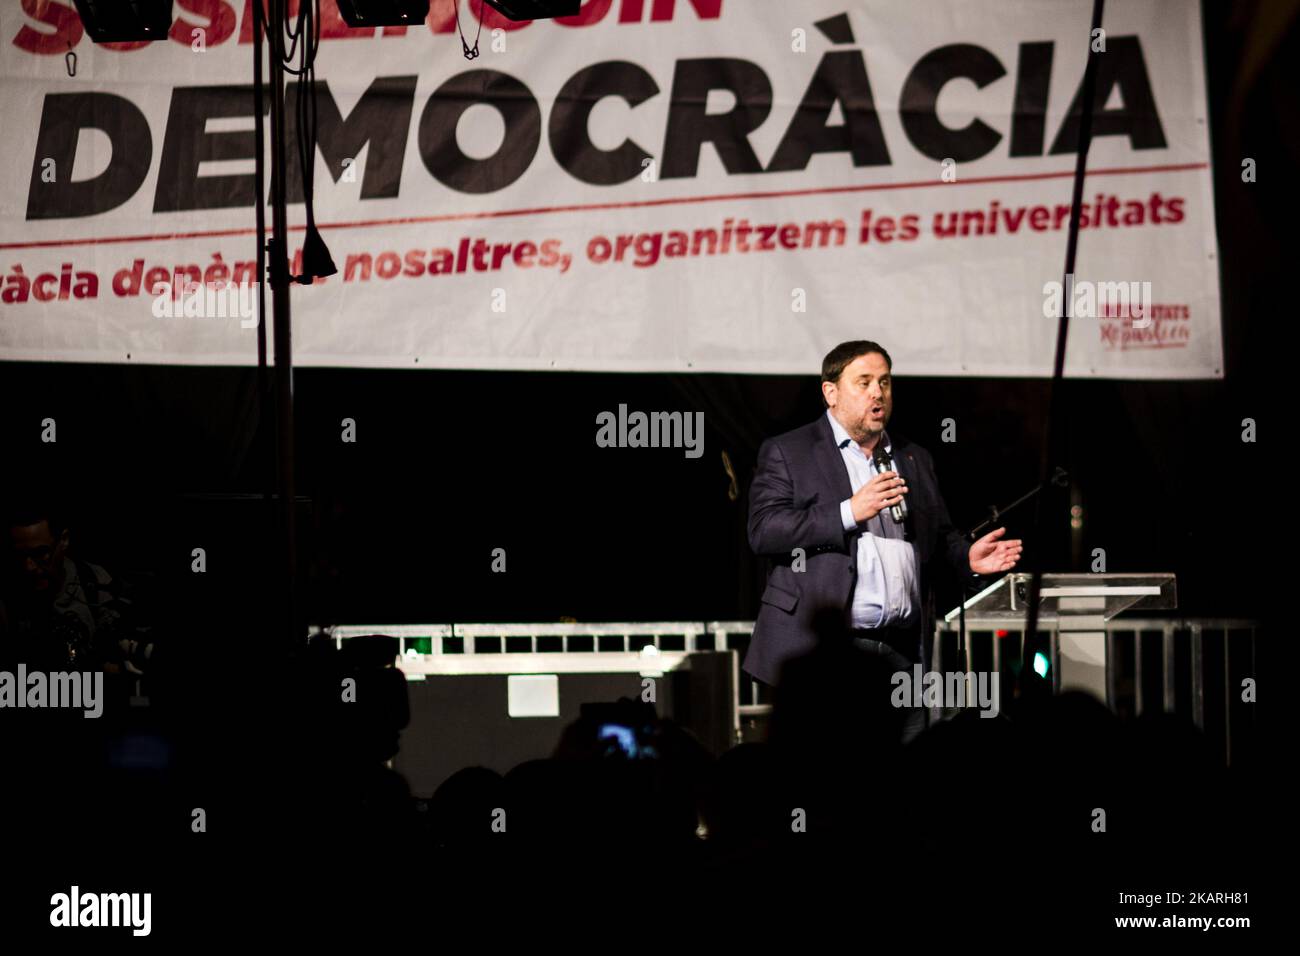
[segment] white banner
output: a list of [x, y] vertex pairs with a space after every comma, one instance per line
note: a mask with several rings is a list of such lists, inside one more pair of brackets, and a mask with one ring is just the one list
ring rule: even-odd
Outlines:
[[[314, 212], [339, 274], [292, 290], [294, 363], [320, 366], [812, 373], [835, 342], [868, 337], [887, 346], [901, 375], [1049, 375], [1061, 300], [1072, 308], [1067, 374], [1123, 378], [1220, 378], [1222, 345], [1199, 5], [1187, 0], [1135, 0], [1107, 5], [1104, 34], [1089, 37], [1089, 0], [800, 0], [587, 0], [572, 20], [509, 24], [487, 9], [478, 35], [478, 1], [459, 6], [460, 25], [478, 57], [464, 58], [451, 0], [434, 0], [428, 22], [408, 29], [346, 31], [331, 0], [322, 0]], [[91, 45], [69, 0], [29, 0], [0, 7], [1, 149], [11, 177], [0, 193], [0, 359], [250, 365], [256, 358], [251, 0], [178, 0], [171, 39], [124, 50]], [[1062, 289], [1080, 93], [1089, 43], [1099, 48], [1098, 103], [1074, 282]], [[290, 206], [293, 252], [304, 241], [302, 201]], [[296, 159], [290, 187], [301, 196]]]

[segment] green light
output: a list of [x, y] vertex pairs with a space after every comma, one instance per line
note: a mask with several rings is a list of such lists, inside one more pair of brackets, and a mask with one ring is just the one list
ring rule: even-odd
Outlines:
[[1033, 667], [1034, 671], [1042, 678], [1046, 678], [1050, 665], [1047, 657], [1043, 652], [1039, 651], [1034, 654]]

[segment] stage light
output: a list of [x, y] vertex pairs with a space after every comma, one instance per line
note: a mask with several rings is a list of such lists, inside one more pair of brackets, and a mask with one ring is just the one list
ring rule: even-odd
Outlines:
[[94, 43], [165, 40], [172, 25], [172, 0], [73, 0], [86, 32]]
[[1048, 657], [1043, 652], [1039, 651], [1034, 653], [1033, 668], [1040, 678], [1046, 678], [1050, 669], [1050, 663]]
[[425, 22], [429, 12], [429, 0], [337, 0], [337, 5], [341, 16], [348, 26], [354, 28], [361, 28], [381, 26], [405, 26]]
[[582, 0], [485, 0], [489, 5], [508, 19], [514, 21], [535, 20], [578, 15]]

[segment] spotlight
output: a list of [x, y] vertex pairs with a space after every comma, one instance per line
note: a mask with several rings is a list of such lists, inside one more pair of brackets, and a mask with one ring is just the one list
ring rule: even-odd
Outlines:
[[172, 24], [172, 0], [73, 0], [87, 33], [94, 43], [162, 40], [166, 38]]
[[337, 0], [338, 9], [344, 21], [352, 28], [360, 28], [381, 26], [405, 26], [425, 22], [429, 12], [429, 0]]
[[578, 15], [582, 0], [485, 0], [490, 6], [512, 21], [535, 20]]

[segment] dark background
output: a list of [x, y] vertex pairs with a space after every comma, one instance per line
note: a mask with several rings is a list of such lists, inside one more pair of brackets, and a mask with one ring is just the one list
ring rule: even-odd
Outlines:
[[[743, 531], [748, 483], [760, 441], [821, 414], [816, 368], [805, 376], [657, 375], [300, 369], [295, 373], [302, 574], [306, 618], [315, 623], [752, 618], [763, 570], [749, 552]], [[1070, 381], [1065, 386], [1066, 457], [1085, 524], [1072, 542], [1066, 494], [1052, 500], [1043, 534], [1027, 542], [1047, 570], [1089, 570], [1092, 548], [1105, 548], [1108, 571], [1174, 571], [1178, 577], [1181, 614], [1261, 617], [1267, 583], [1261, 578], [1278, 526], [1263, 507], [1268, 469], [1258, 449], [1280, 444], [1279, 404], [1288, 378], [1269, 372], [1295, 317], [1287, 279], [1296, 203], [1284, 184], [1297, 167], [1296, 3], [1205, 3], [1226, 377], [1219, 382]], [[275, 527], [257, 496], [273, 484], [274, 408], [254, 369], [3, 363], [0, 372], [6, 483], [12, 498], [33, 485], [66, 501], [77, 553], [120, 574], [149, 572], [164, 597], [187, 593], [191, 548], [207, 548], [209, 572], [195, 617], [239, 609], [267, 580]], [[892, 428], [932, 450], [952, 517], [968, 527], [1036, 482], [1047, 407], [1046, 380], [911, 377], [899, 366]], [[634, 410], [704, 411], [704, 456], [687, 460], [680, 449], [598, 449], [595, 416], [622, 403]], [[490, 573], [492, 548], [507, 549], [507, 574]], [[1258, 422], [1259, 445], [1240, 441], [1245, 417]], [[40, 442], [41, 421], [56, 418], [58, 443]], [[344, 417], [357, 420], [357, 443], [339, 440]], [[1241, 182], [1241, 160], [1257, 161], [1258, 183]], [[956, 419], [957, 442], [939, 439], [944, 418]], [[871, 306], [865, 303], [860, 333], [873, 336]], [[1028, 533], [1028, 515], [1011, 523], [1012, 534]], [[723, 454], [735, 467], [735, 500]]]
[[[255, 666], [281, 649], [269, 636], [265, 601], [276, 545], [273, 520], [258, 496], [273, 485], [274, 416], [253, 369], [0, 363], [0, 498], [6, 503], [38, 492], [66, 502], [78, 554], [135, 580], [169, 632], [148, 717], [178, 754], [165, 777], [101, 766], [94, 728], [22, 724], [6, 735], [0, 812], [24, 878], [1, 898], [16, 932], [45, 923], [50, 895], [71, 885], [155, 891], [156, 932], [247, 928], [259, 914], [306, 932], [351, 917], [366, 926], [389, 925], [394, 904], [418, 899], [449, 919], [421, 922], [422, 941], [465, 915], [393, 862], [397, 858], [426, 881], [434, 870], [420, 846], [361, 829], [353, 779], [322, 757], [346, 749], [319, 690], [336, 703], [337, 688], [309, 666]], [[541, 374], [306, 369], [296, 372], [298, 481], [305, 616], [315, 622], [752, 618], [763, 573], [744, 542], [745, 495], [759, 441], [821, 413], [815, 368], [800, 376]], [[1226, 378], [1201, 382], [1066, 382], [1067, 461], [1086, 521], [1072, 543], [1065, 499], [1056, 500], [1029, 552], [1050, 570], [1085, 568], [1092, 548], [1106, 549], [1108, 570], [1176, 572], [1181, 614], [1268, 617], [1270, 598], [1289, 599], [1290, 488], [1284, 483], [1292, 373], [1294, 177], [1300, 167], [1299, 0], [1204, 2]], [[1108, 738], [1051, 740], [1068, 722], [1038, 723], [1021, 721], [1028, 759], [1002, 760], [999, 739], [954, 755], [942, 771], [872, 779], [872, 793], [920, 795], [918, 819], [978, 827], [982, 794], [1006, 795], [1009, 878], [997, 878], [981, 845], [940, 835], [938, 859], [957, 846], [981, 877], [933, 900], [949, 925], [1014, 932], [1037, 914], [1076, 933], [1115, 912], [1113, 890], [1251, 890], [1253, 915], [1269, 860], [1281, 866], [1281, 764], [1262, 740], [1246, 777], [1202, 773], [1188, 750], [1133, 741], [1145, 774], [1131, 774]], [[953, 519], [968, 526], [1037, 480], [1047, 404], [1044, 380], [911, 377], [899, 367], [894, 428], [931, 449]], [[581, 904], [520, 925], [563, 925], [661, 885], [639, 870], [659, 849], [640, 842], [621, 868], [587, 869], [580, 882], [556, 880], [532, 852], [495, 872], [441, 863], [457, 884], [492, 900], [494, 927], [547, 884], [580, 888]], [[705, 412], [705, 455], [696, 461], [670, 449], [596, 449], [595, 415], [623, 403], [633, 409]], [[1064, 839], [1057, 823], [1096, 792], [1153, 797], [1152, 815], [1191, 858], [1207, 844], [1219, 848], [1190, 867], [1115, 814], [1115, 843]], [[837, 865], [750, 864], [686, 897], [745, 892], [743, 905], [714, 907], [745, 922], [771, 874], [841, 873]], [[892, 884], [929, 903], [933, 860], [911, 847], [886, 860]], [[1285, 705], [1285, 668], [1260, 664], [1262, 708]], [[985, 888], [1000, 906], [963, 921], [952, 908]], [[817, 916], [783, 890], [762, 913]], [[210, 812], [211, 834], [187, 840], [193, 806]], [[190, 574], [191, 548], [207, 549], [208, 574]], [[358, 443], [340, 442], [341, 418], [357, 420]], [[1258, 422], [1259, 444], [1240, 442], [1243, 418]], [[58, 443], [40, 443], [43, 418], [57, 419]], [[508, 573], [490, 573], [494, 547], [507, 549]], [[1258, 183], [1241, 183], [1242, 159], [1257, 160]], [[940, 441], [942, 419], [956, 418], [958, 442]], [[1071, 773], [1044, 785], [1054, 754]], [[910, 859], [923, 860], [914, 884], [899, 875]], [[723, 451], [734, 465], [738, 497], [731, 499]], [[858, 701], [833, 693], [822, 704], [853, 709]], [[872, 336], [871, 303], [863, 304], [862, 336]], [[1263, 656], [1287, 643], [1258, 641]], [[1084, 784], [1114, 778], [1112, 792]]]

